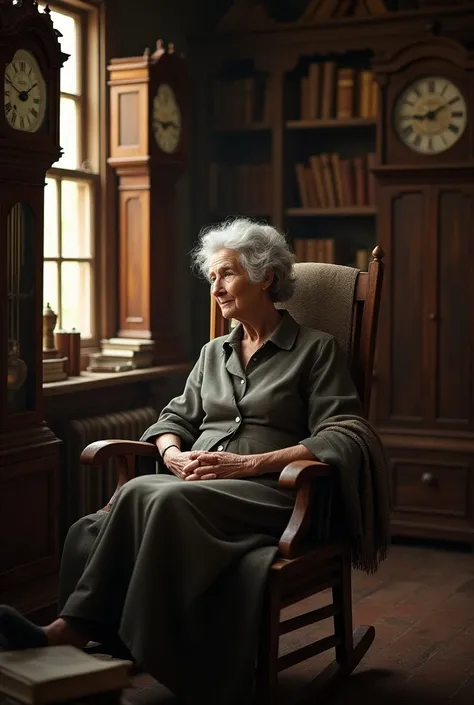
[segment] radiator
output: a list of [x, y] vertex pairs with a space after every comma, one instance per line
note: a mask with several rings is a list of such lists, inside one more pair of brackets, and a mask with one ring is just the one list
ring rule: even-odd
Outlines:
[[67, 528], [80, 517], [96, 511], [107, 504], [115, 489], [117, 481], [117, 475], [112, 461], [102, 468], [98, 468], [81, 465], [79, 461], [82, 450], [90, 443], [98, 440], [111, 439], [138, 440], [144, 431], [157, 420], [158, 415], [156, 410], [149, 406], [132, 410], [72, 420], [70, 423], [68, 437], [65, 441], [66, 461], [66, 474], [63, 495], [66, 499], [66, 516], [63, 515]]

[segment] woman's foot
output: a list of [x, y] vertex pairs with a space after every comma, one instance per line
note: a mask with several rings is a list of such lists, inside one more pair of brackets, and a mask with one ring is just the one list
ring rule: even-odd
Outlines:
[[51, 645], [72, 645], [82, 649], [87, 643], [89, 639], [70, 626], [64, 618], [59, 618], [46, 627], [39, 627], [10, 606], [0, 604], [0, 649], [7, 650], [17, 650], [43, 647]]
[[72, 627], [66, 620], [60, 617], [49, 625], [43, 628], [47, 641], [48, 645], [71, 645], [81, 649], [83, 649], [90, 639]]

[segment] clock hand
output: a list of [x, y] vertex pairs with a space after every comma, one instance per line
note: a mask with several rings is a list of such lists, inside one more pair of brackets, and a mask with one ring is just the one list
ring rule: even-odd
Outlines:
[[442, 104], [435, 109], [429, 112], [428, 115], [428, 119], [432, 120], [433, 119], [435, 118], [438, 113], [439, 112], [447, 107], [447, 105], [446, 104]]
[[5, 79], [14, 89], [17, 93], [18, 95], [20, 92], [13, 83], [8, 77], [5, 77]]
[[172, 121], [168, 121], [158, 120], [156, 121], [165, 129], [166, 129], [171, 126], [178, 128], [178, 124]]
[[38, 84], [36, 83], [34, 83], [27, 91], [23, 90], [19, 92], [19, 98], [22, 102], [26, 102], [28, 99], [28, 95], [31, 90]]
[[442, 104], [435, 109], [432, 109], [428, 111], [424, 114], [422, 115], [418, 114], [414, 114], [410, 117], [413, 119], [422, 120], [426, 119], [430, 120], [434, 120], [437, 114], [443, 109], [447, 107], [446, 104]]

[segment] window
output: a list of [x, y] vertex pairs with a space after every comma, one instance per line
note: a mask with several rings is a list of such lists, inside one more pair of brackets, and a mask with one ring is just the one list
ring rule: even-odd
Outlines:
[[[98, 3], [79, 0], [54, 0], [49, 3], [53, 25], [62, 35], [60, 41], [62, 51], [69, 55], [61, 70], [60, 94], [60, 142], [63, 154], [47, 174], [44, 205], [44, 304], [48, 303], [58, 315], [57, 329], [80, 331], [83, 344], [91, 345], [98, 341], [98, 326], [96, 286], [97, 282], [97, 232], [100, 225], [99, 218], [101, 194], [100, 177], [101, 167], [100, 154], [99, 77], [100, 73], [99, 28], [100, 19]], [[40, 2], [39, 6], [42, 10], [46, 4]]]

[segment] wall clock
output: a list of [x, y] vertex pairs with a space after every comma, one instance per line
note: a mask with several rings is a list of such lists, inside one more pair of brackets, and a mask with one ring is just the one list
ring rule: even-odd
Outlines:
[[395, 103], [393, 115], [393, 125], [402, 143], [412, 150], [421, 154], [432, 155], [438, 154], [452, 147], [462, 136], [466, 127], [468, 114], [466, 102], [462, 93], [452, 80], [440, 76], [430, 75], [413, 80], [403, 91]]
[[157, 146], [167, 154], [171, 154], [175, 152], [179, 144], [181, 133], [181, 111], [173, 88], [168, 83], [163, 83], [158, 88], [153, 100], [153, 131]]

